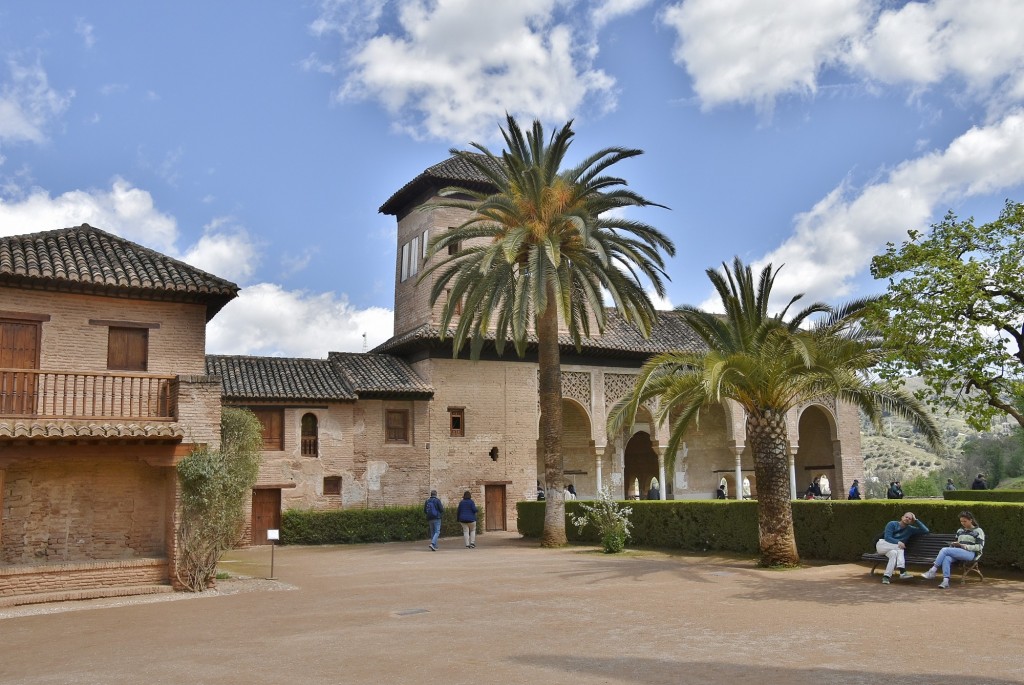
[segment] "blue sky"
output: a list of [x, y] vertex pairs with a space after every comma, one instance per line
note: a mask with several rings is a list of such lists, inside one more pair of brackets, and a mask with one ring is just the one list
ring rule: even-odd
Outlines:
[[1005, 199], [1024, 200], [1024, 6], [1017, 0], [945, 0], [923, 3], [857, 0], [716, 0], [575, 2], [571, 0], [353, 0], [142, 3], [112, 0], [91, 3], [44, 1], [0, 6], [0, 235], [44, 231], [86, 222], [180, 258], [243, 285], [242, 296], [216, 316], [209, 329], [209, 352], [320, 357], [381, 342], [390, 335], [396, 223], [376, 210], [397, 188], [456, 148], [475, 140], [500, 150], [498, 127], [506, 111], [554, 127], [574, 118], [576, 157], [613, 145], [642, 148], [647, 153], [616, 168], [640, 194], [671, 207], [634, 212], [672, 237], [679, 252], [669, 265], [668, 305], [709, 303], [710, 289], [704, 271], [738, 255], [754, 263], [784, 264], [778, 291], [836, 302], [881, 290], [866, 272], [872, 254], [939, 219], [949, 209], [984, 222], [996, 217]]

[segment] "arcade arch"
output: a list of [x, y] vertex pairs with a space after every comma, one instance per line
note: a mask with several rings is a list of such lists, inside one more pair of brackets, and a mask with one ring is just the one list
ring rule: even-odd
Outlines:
[[830, 411], [818, 405], [810, 405], [804, 409], [800, 416], [798, 424], [798, 447], [794, 460], [794, 468], [796, 473], [798, 494], [803, 494], [816, 477], [827, 479], [825, 483], [827, 489], [838, 482], [836, 466], [836, 427]]

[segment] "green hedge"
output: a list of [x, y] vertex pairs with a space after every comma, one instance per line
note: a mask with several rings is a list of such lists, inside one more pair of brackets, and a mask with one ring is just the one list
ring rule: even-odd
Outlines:
[[[358, 509], [323, 511], [290, 509], [282, 513], [281, 532], [281, 544], [299, 544], [314, 545], [427, 540], [430, 536], [422, 505], [404, 507], [391, 507], [376, 509]], [[462, 529], [456, 518], [456, 507], [450, 506], [445, 509], [442, 519], [441, 536], [446, 537], [462, 536]], [[485, 520], [483, 508], [478, 508], [478, 521]], [[477, 535], [483, 533], [482, 527], [478, 524]]]
[[[966, 507], [965, 502], [934, 500], [921, 501], [869, 500], [854, 502], [839, 500], [793, 501], [794, 526], [801, 558], [840, 561], [857, 561], [864, 552], [874, 551], [874, 543], [888, 522], [911, 510], [934, 532], [953, 533], [959, 526], [958, 513]], [[627, 546], [679, 549], [690, 551], [724, 551], [757, 554], [757, 502], [701, 500], [697, 501], [626, 501], [621, 504], [632, 508], [632, 531]], [[1024, 506], [1015, 503], [975, 502], [969, 507], [986, 533], [985, 563], [995, 566], [1016, 566], [1024, 570]], [[539, 538], [543, 527], [544, 502], [517, 502], [519, 532], [526, 537]], [[579, 502], [566, 502], [568, 538], [572, 541], [597, 543], [597, 533], [588, 527], [580, 534], [567, 515], [578, 511]]]
[[956, 490], [952, 491], [943, 491], [943, 497], [947, 500], [968, 501], [991, 502], [1024, 502], [1024, 490]]

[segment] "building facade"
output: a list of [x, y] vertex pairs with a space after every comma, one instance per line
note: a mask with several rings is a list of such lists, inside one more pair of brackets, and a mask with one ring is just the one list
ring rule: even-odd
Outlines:
[[[508, 346], [502, 356], [486, 344], [479, 360], [470, 360], [467, 349], [454, 356], [449, 336], [442, 339], [440, 327], [443, 298], [431, 306], [432, 276], [419, 280], [428, 267], [427, 246], [432, 237], [462, 223], [467, 215], [451, 208], [423, 208], [445, 187], [487, 189], [487, 180], [461, 159], [451, 158], [422, 172], [385, 202], [380, 212], [396, 217], [394, 336], [367, 355], [330, 353], [328, 360], [268, 360], [259, 358], [208, 357], [207, 372], [224, 378], [224, 402], [263, 409], [265, 429], [281, 436], [271, 437], [253, 504], [251, 541], [259, 543], [268, 518], [289, 507], [327, 509], [421, 503], [432, 488], [453, 505], [467, 489], [485, 506], [485, 529], [515, 529], [515, 502], [535, 498], [545, 474], [539, 448], [538, 373], [534, 346], [520, 360]], [[651, 419], [657, 407], [642, 407], [633, 426], [616, 436], [607, 433], [607, 417], [614, 404], [630, 392], [641, 365], [654, 354], [674, 349], [698, 350], [702, 343], [675, 312], [664, 312], [647, 340], [612, 311], [605, 331], [575, 349], [567, 334], [562, 342], [563, 468], [580, 497], [593, 497], [603, 487], [617, 497], [677, 499], [712, 498], [722, 484], [731, 498], [756, 496], [757, 487], [741, 409], [730, 402], [706, 411], [686, 436], [679, 454], [664, 454], [668, 430]], [[864, 479], [857, 408], [822, 397], [792, 411], [788, 417], [793, 497], [816, 476], [824, 476], [838, 497], [854, 478]], [[316, 433], [318, 454], [310, 452], [307, 439]]]
[[206, 322], [238, 293], [235, 285], [170, 258], [87, 225], [0, 239], [0, 605], [171, 590], [174, 577], [178, 484], [175, 465], [198, 445], [218, 446], [220, 436], [220, 382], [204, 373]]

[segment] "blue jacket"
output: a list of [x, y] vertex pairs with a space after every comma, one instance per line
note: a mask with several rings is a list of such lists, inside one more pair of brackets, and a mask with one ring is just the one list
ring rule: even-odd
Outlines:
[[919, 520], [915, 520], [914, 524], [902, 527], [899, 520], [889, 521], [885, 528], [884, 539], [888, 542], [894, 544], [901, 542], [905, 543], [914, 535], [929, 533], [930, 532], [927, 526]]
[[467, 523], [476, 521], [477, 508], [472, 499], [464, 499], [459, 502], [457, 513], [457, 520], [461, 523]]

